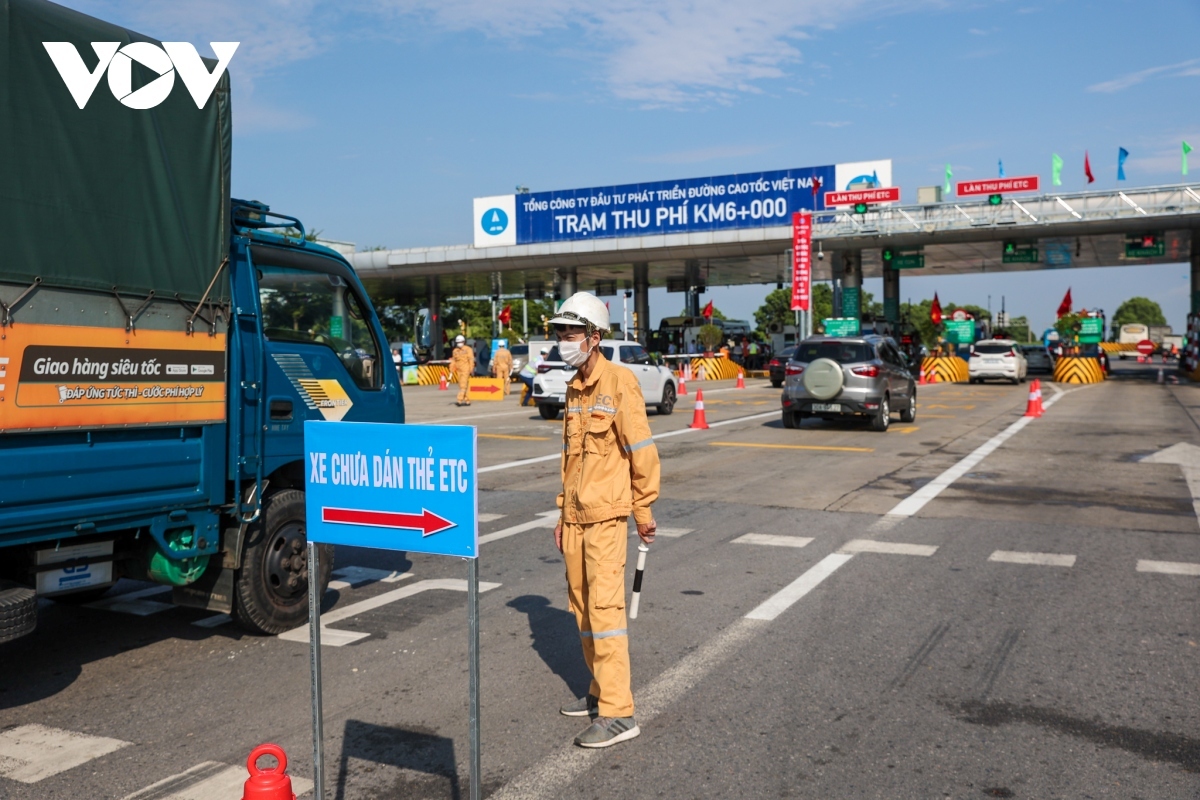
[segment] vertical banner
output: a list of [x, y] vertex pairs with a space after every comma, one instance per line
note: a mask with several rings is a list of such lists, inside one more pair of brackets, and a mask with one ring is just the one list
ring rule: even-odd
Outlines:
[[808, 311], [810, 307], [811, 289], [811, 259], [812, 217], [809, 213], [797, 212], [793, 214], [793, 264], [791, 310]]

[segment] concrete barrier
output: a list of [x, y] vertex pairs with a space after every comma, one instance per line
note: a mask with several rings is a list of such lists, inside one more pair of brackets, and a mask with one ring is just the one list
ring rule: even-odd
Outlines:
[[921, 368], [928, 382], [931, 377], [936, 377], [936, 383], [966, 383], [969, 379], [969, 373], [967, 361], [957, 356], [932, 356], [924, 358]]
[[1071, 384], [1090, 384], [1104, 382], [1105, 376], [1096, 358], [1087, 356], [1063, 356], [1056, 362], [1053, 377], [1053, 381]]

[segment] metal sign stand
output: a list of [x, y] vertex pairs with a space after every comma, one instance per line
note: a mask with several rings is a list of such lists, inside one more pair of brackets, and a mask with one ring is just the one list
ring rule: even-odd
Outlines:
[[323, 722], [320, 640], [320, 582], [316, 577], [320, 575], [319, 546], [311, 540], [306, 543], [310, 578], [308, 584], [310, 658], [311, 691], [312, 697], [314, 770], [314, 796], [316, 800], [324, 800]]
[[469, 699], [470, 800], [481, 800], [481, 741], [480, 718], [480, 626], [479, 621], [478, 558], [468, 559], [468, 615]]

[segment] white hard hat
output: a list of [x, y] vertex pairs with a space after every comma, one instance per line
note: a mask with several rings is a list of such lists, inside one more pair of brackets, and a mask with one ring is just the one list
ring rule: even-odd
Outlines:
[[549, 353], [550, 349], [547, 347], [542, 347], [540, 350], [540, 354], [544, 355]]
[[577, 292], [565, 301], [551, 320], [550, 324], [573, 325], [585, 325], [589, 324], [605, 332], [609, 329], [609, 312], [607, 306], [593, 294], [586, 292]]
[[464, 336], [460, 334], [455, 337], [455, 344], [464, 344], [466, 340]]

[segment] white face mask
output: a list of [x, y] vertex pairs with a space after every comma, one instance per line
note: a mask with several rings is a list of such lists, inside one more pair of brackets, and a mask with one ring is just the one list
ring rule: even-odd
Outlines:
[[561, 341], [559, 344], [560, 355], [565, 363], [573, 367], [577, 368], [583, 365], [588, 359], [591, 352], [582, 350], [583, 341], [576, 342], [566, 341]]

